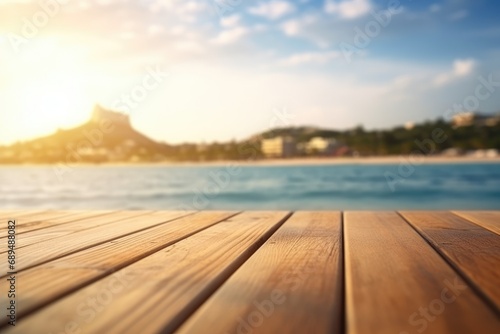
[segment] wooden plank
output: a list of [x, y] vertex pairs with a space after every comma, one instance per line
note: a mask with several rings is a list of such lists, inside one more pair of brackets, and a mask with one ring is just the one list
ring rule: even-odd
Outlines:
[[[17, 244], [16, 248], [19, 249], [42, 242], [47, 242], [52, 239], [61, 238], [75, 234], [84, 231], [89, 230], [134, 217], [138, 217], [152, 213], [152, 211], [120, 211], [104, 217], [91, 217], [60, 225], [45, 228], [45, 229], [33, 231], [27, 234], [21, 235], [17, 237]], [[7, 253], [5, 237], [4, 239], [0, 239], [0, 254]]]
[[[64, 298], [19, 321], [14, 329], [6, 330], [6, 333], [27, 333], [40, 331], [58, 333], [70, 329], [84, 333], [147, 333], [170, 332], [176, 327], [222, 284], [281, 224], [288, 215], [283, 212], [252, 212], [238, 215], [215, 225], [143, 259]], [[121, 290], [117, 283], [121, 281]]]
[[[20, 271], [51, 260], [95, 246], [108, 241], [153, 227], [190, 214], [189, 212], [173, 211], [171, 212], [161, 212], [141, 215], [111, 222], [105, 225], [63, 236], [40, 242], [18, 249], [17, 253], [16, 270]], [[5, 276], [7, 272], [3, 267], [1, 274]], [[107, 220], [111, 217], [103, 217]]]
[[222, 287], [187, 320], [177, 333], [203, 333], [208, 329], [213, 333], [249, 333], [253, 332], [264, 333], [340, 333], [343, 321], [341, 316], [342, 304], [342, 269], [341, 252], [342, 248], [340, 212], [301, 212], [295, 214], [246, 262], [230, 278]]
[[425, 331], [426, 334], [437, 333], [442, 334], [451, 333], [498, 333], [500, 329], [500, 322], [495, 314], [428, 243], [411, 228], [400, 216], [393, 212], [345, 212], [344, 218], [345, 274], [346, 298], [346, 324], [348, 333], [420, 333]]
[[67, 216], [71, 215], [75, 211], [67, 210], [49, 210], [47, 211], [29, 213], [25, 215], [21, 214], [19, 219], [18, 220], [16, 216], [15, 218], [19, 221], [15, 223], [19, 225], [28, 224], [32, 222], [32, 221], [39, 220], [49, 219]]
[[[25, 214], [26, 214], [25, 211], [17, 210], [1, 210], [0, 213], [0, 220], [3, 220], [16, 218], [16, 216], [19, 216], [24, 213]], [[0, 225], [0, 229], [4, 229], [5, 227]]]
[[[29, 224], [32, 222], [47, 219], [49, 219], [66, 216], [72, 213], [69, 211], [55, 211], [52, 210], [48, 211], [26, 211], [12, 212], [13, 214], [8, 215], [4, 218], [9, 219], [16, 219], [16, 226], [20, 226], [24, 224]], [[3, 224], [0, 226], [0, 230], [7, 230], [7, 224]]]
[[438, 252], [444, 257], [472, 283], [494, 306], [500, 317], [500, 238], [496, 234], [449, 212], [401, 212], [402, 216], [429, 241]]
[[472, 222], [497, 234], [500, 235], [500, 211], [453, 211], [453, 213]]
[[[17, 316], [20, 317], [92, 282], [160, 250], [236, 214], [236, 212], [229, 212], [207, 211], [181, 218], [168, 224], [164, 224], [93, 247], [21, 272], [17, 276], [17, 280], [23, 284], [19, 290]], [[169, 219], [171, 213], [167, 213], [164, 218]]]
[[[56, 216], [53, 218], [48, 218], [36, 220], [25, 222], [25, 219], [16, 219], [16, 235], [22, 234], [46, 228], [69, 223], [89, 218], [96, 217], [114, 213], [111, 211], [89, 211], [87, 212], [72, 212], [68, 214], [64, 214], [61, 216]], [[7, 230], [0, 230], [0, 239], [7, 237]]]
[[0, 210], [0, 218], [4, 219], [7, 218], [16, 218], [11, 216], [14, 215], [21, 217], [29, 217], [30, 215], [46, 213], [47, 212], [52, 212], [49, 210], [22, 210], [19, 209], [15, 210]]

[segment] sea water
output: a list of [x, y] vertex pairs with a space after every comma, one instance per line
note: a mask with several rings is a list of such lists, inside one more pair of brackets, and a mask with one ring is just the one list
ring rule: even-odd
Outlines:
[[75, 167], [59, 170], [51, 166], [0, 167], [0, 209], [138, 209], [166, 210], [170, 209], [193, 210], [316, 210], [361, 209], [368, 210], [427, 209], [460, 209], [500, 209], [500, 163], [429, 164], [421, 165], [408, 170], [401, 170], [399, 165], [381, 164], [343, 164], [272, 166], [234, 165], [208, 166], [159, 166], [91, 166]]

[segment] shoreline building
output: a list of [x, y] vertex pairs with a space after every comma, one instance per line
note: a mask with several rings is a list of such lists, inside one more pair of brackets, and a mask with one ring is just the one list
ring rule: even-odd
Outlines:
[[305, 146], [305, 150], [307, 154], [312, 155], [316, 154], [323, 155], [334, 155], [339, 146], [338, 140], [332, 138], [314, 137], [309, 140]]
[[452, 120], [452, 124], [454, 128], [469, 126], [495, 126], [500, 123], [500, 114], [492, 115], [486, 115], [478, 113], [472, 112], [465, 112], [453, 116]]
[[291, 157], [295, 155], [296, 149], [296, 144], [294, 140], [290, 137], [280, 137], [282, 136], [268, 139], [263, 139], [261, 142], [261, 150], [265, 157], [270, 158], [282, 158]]

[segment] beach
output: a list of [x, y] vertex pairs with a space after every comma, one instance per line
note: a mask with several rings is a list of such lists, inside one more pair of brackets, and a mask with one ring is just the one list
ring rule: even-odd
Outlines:
[[[225, 166], [229, 165], [260, 166], [295, 166], [326, 165], [392, 165], [404, 163], [408, 163], [414, 165], [439, 164], [469, 164], [500, 163], [500, 156], [496, 157], [483, 158], [463, 156], [455, 157], [415, 155], [400, 155], [396, 156], [351, 157], [319, 158], [293, 158], [271, 159], [247, 160], [225, 160], [203, 161], [196, 162], [188, 161], [179, 162], [175, 161], [143, 162], [114, 162], [92, 163], [84, 162], [49, 164], [39, 164], [27, 163], [18, 165], [31, 166], [56, 166], [61, 167], [66, 166], [70, 168], [76, 167], [95, 166], [129, 167], [136, 166], [205, 166]], [[2, 164], [0, 167], [11, 167], [19, 164]]]
[[[102, 164], [112, 166], [155, 166], [159, 165], [172, 166], [225, 166], [230, 165], [253, 166], [287, 166], [342, 165], [394, 165], [408, 163], [413, 165], [440, 164], [451, 164], [500, 163], [500, 156], [487, 158], [469, 157], [466, 156], [454, 157], [415, 155], [400, 155], [398, 156], [384, 156], [362, 157], [346, 157], [324, 158], [296, 158], [274, 159], [246, 160], [223, 160], [195, 162], [185, 162], [165, 161], [154, 163], [115, 163], [111, 162]], [[96, 166], [93, 164], [82, 163], [84, 164], [74, 164], [83, 166], [87, 165]]]
[[[349, 164], [398, 164], [402, 162], [409, 162], [415, 165], [422, 164], [438, 164], [483, 163], [500, 163], [500, 157], [487, 158], [463, 157], [424, 156], [424, 155], [417, 156], [406, 155], [402, 155], [398, 156], [368, 157], [351, 157], [329, 158], [302, 158], [280, 159], [272, 159], [249, 161], [233, 161], [233, 163], [241, 163], [251, 165], [294, 165], [298, 166], [303, 165], [326, 165]], [[205, 164], [220, 164], [220, 162], [209, 162]]]

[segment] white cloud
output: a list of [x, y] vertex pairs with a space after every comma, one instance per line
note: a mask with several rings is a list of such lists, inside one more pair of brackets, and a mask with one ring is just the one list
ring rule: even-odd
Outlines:
[[253, 26], [253, 31], [256, 32], [264, 32], [268, 30], [268, 26], [264, 24], [255, 24], [257, 25]]
[[304, 28], [317, 22], [317, 17], [315, 16], [309, 15], [298, 19], [292, 19], [285, 22], [281, 25], [281, 30], [288, 36], [296, 36], [300, 34], [304, 29]]
[[108, 6], [114, 2], [113, 0], [96, 0], [96, 3], [99, 5], [104, 6]]
[[181, 41], [177, 42], [173, 45], [176, 50], [191, 54], [195, 53], [196, 54], [202, 53], [205, 51], [204, 49], [199, 42], [185, 40], [187, 41]]
[[442, 86], [447, 84], [451, 82], [456, 79], [468, 76], [473, 72], [476, 66], [476, 61], [472, 59], [456, 59], [453, 64], [453, 69], [449, 72], [440, 74], [434, 78], [433, 83], [436, 86]]
[[437, 4], [433, 4], [429, 7], [429, 11], [432, 13], [436, 13], [440, 11], [441, 9], [441, 5]]
[[282, 31], [288, 36], [296, 36], [300, 33], [302, 26], [301, 22], [296, 19], [292, 19], [294, 20], [289, 20], [282, 24], [281, 27]]
[[18, 4], [29, 3], [33, 2], [33, 0], [0, 0], [0, 5]]
[[78, 7], [83, 10], [85, 10], [90, 8], [93, 6], [87, 1], [79, 1], [78, 3]]
[[236, 26], [239, 22], [241, 17], [240, 16], [240, 15], [235, 14], [233, 15], [221, 18], [220, 20], [220, 24], [222, 27], [229, 28]]
[[164, 11], [167, 13], [175, 14], [177, 19], [183, 22], [191, 23], [196, 21], [198, 16], [201, 12], [208, 11], [209, 6], [207, 2], [202, 0], [151, 0], [148, 6], [151, 12], [155, 12]]
[[468, 16], [468, 11], [466, 10], [461, 10], [456, 12], [455, 12], [450, 15], [450, 19], [453, 20], [460, 20]]
[[207, 7], [206, 3], [197, 1], [190, 0], [192, 1], [183, 2], [183, 5], [178, 8], [178, 12], [183, 13], [190, 13], [188, 14], [197, 13], [203, 11], [204, 11]]
[[182, 35], [186, 33], [186, 27], [182, 25], [175, 25], [177, 26], [173, 26], [170, 30], [170, 33], [173, 35], [178, 36]]
[[163, 0], [158, 0], [154, 1], [151, 1], [151, 2], [148, 7], [151, 12], [157, 12], [163, 10], [169, 10], [174, 6], [174, 2], [173, 1]]
[[[302, 17], [285, 21], [284, 23], [280, 25], [280, 28], [286, 36], [303, 38], [314, 43], [317, 46], [324, 49], [328, 48], [331, 44], [331, 40], [328, 35], [332, 31], [326, 29], [325, 22], [319, 16], [309, 14]], [[326, 31], [326, 34], [322, 33]]]
[[334, 59], [340, 58], [341, 54], [336, 51], [330, 51], [326, 52], [308, 52], [295, 54], [281, 61], [282, 65], [291, 66], [299, 65], [307, 63], [320, 64], [324, 64]]
[[164, 27], [160, 25], [153, 24], [149, 26], [148, 25], [147, 32], [148, 30], [148, 34], [154, 35], [162, 33], [165, 31]]
[[339, 2], [332, 0], [326, 0], [324, 6], [324, 12], [331, 14], [337, 14], [344, 18], [349, 19], [353, 19], [368, 14], [372, 7], [370, 0], [343, 0]]
[[472, 73], [476, 64], [476, 62], [472, 59], [466, 59], [464, 60], [456, 60], [454, 63], [454, 69], [453, 73], [458, 77], [466, 76]]
[[249, 8], [249, 13], [257, 16], [261, 16], [271, 20], [275, 20], [280, 18], [295, 11], [296, 9], [294, 5], [287, 1], [277, 0], [269, 2], [260, 4], [254, 7]]
[[237, 27], [229, 29], [223, 31], [219, 33], [217, 37], [211, 40], [212, 43], [224, 45], [229, 44], [235, 43], [236, 42], [249, 33], [248, 29], [244, 27]]
[[[265, 112], [270, 105], [279, 105], [294, 96], [294, 109], [299, 110], [297, 118], [303, 122], [339, 126], [348, 126], [360, 119], [370, 126], [403, 123], [408, 119], [420, 120], [418, 112], [434, 110], [441, 111], [439, 98], [443, 101], [453, 100], [474, 79], [476, 61], [469, 59], [450, 60], [444, 67], [430, 60], [401, 62], [397, 55], [381, 62], [376, 56], [359, 59], [354, 67], [347, 67], [337, 49], [339, 41], [352, 41], [354, 22], [339, 18], [359, 15], [341, 3], [355, 4], [364, 2], [335, 0], [336, 6], [332, 15], [325, 15], [322, 0], [320, 9], [296, 10], [292, 15], [269, 21], [256, 16], [248, 22], [242, 7], [220, 20], [191, 0], [155, 0], [140, 2], [142, 9], [129, 1], [115, 0], [116, 8], [99, 7], [95, 1], [74, 1], [93, 5], [87, 11], [69, 12], [46, 27], [41, 37], [31, 41], [24, 55], [38, 64], [32, 68], [40, 71], [51, 68], [51, 58], [57, 55], [66, 55], [76, 45], [85, 45], [89, 56], [73, 67], [73, 58], [68, 58], [69, 73], [83, 76], [89, 87], [82, 84], [80, 91], [90, 91], [89, 103], [103, 100], [112, 103], [116, 93], [129, 88], [144, 69], [143, 64], [158, 64], [166, 68], [170, 66], [184, 75], [177, 77], [186, 84], [174, 87], [167, 100], [162, 93], [147, 103], [143, 113], [138, 110], [137, 115], [143, 115], [143, 128], [155, 130], [158, 136], [166, 140], [196, 140], [202, 136], [221, 139], [232, 137], [232, 131], [246, 135], [263, 128], [254, 124], [252, 110], [263, 110], [259, 115], [267, 125], [269, 117]], [[2, 38], [2, 33], [21, 28], [18, 20], [9, 21], [8, 14], [32, 15], [32, 8], [20, 6], [14, 11], [0, 10], [0, 84], [9, 89], [12, 80], [18, 80], [20, 88], [34, 72], [23, 67], [24, 60], [19, 60], [19, 66], [12, 66], [17, 60], [6, 37]], [[153, 121], [166, 112], [165, 100], [181, 115], [185, 110], [189, 115], [172, 124], [173, 137], [160, 136], [166, 130]], [[202, 121], [200, 127], [183, 126], [199, 116], [213, 117], [213, 113], [219, 117], [234, 117], [234, 123], [226, 122], [205, 135]], [[280, 29], [281, 36], [270, 46], [266, 39], [261, 46], [256, 34], [267, 30]], [[43, 47], [44, 52], [32, 52], [46, 35], [61, 39], [60, 48]], [[400, 20], [391, 24], [390, 33], [396, 32], [403, 38], [406, 31], [397, 24], [410, 24], [406, 29], [412, 29], [422, 21]], [[5, 89], [0, 89], [0, 100], [13, 102], [2, 103], [0, 109], [19, 111], [13, 97], [10, 101]], [[443, 5], [438, 15], [430, 15], [430, 4], [424, 7], [424, 14], [436, 20], [441, 17], [449, 20], [450, 11]], [[491, 60], [477, 58], [486, 69], [498, 63], [499, 55], [492, 50]], [[161, 12], [150, 12], [150, 5], [156, 1], [170, 7], [161, 8]], [[196, 95], [206, 96], [209, 105], [192, 98], [191, 88], [194, 84]], [[233, 84], [242, 77], [251, 84], [251, 89]], [[282, 44], [298, 48], [285, 55], [280, 52]], [[404, 98], [408, 111], [400, 112], [401, 102], [395, 100]], [[90, 20], [96, 24], [84, 29], [82, 23]], [[369, 18], [369, 14], [358, 23], [362, 29]], [[259, 7], [260, 2], [248, 2], [248, 7]], [[310, 110], [318, 110], [318, 116], [311, 119]], [[187, 21], [194, 15], [197, 23], [190, 25]], [[240, 47], [249, 37], [256, 37], [247, 45]], [[90, 59], [93, 68], [85, 68], [86, 59]], [[498, 30], [492, 27], [488, 33], [498, 35]], [[232, 127], [227, 124], [243, 124], [243, 128]], [[117, 38], [135, 38], [128, 43]], [[300, 42], [288, 41], [289, 37], [297, 38]], [[235, 97], [224, 90], [236, 91]], [[394, 43], [408, 41], [395, 38]], [[241, 116], [252, 115], [242, 122]], [[126, 22], [138, 22], [128, 27]], [[300, 1], [290, 2], [298, 7]], [[23, 80], [17, 78], [24, 72]], [[211, 0], [199, 0], [210, 4]], [[148, 38], [140, 38], [149, 32]], [[329, 71], [320, 71], [328, 66]], [[233, 110], [244, 110], [239, 114]], [[375, 111], [366, 114], [367, 109]]]
[[129, 40], [134, 39], [137, 35], [136, 33], [129, 31], [127, 31], [119, 34], [119, 38], [125, 40]]

